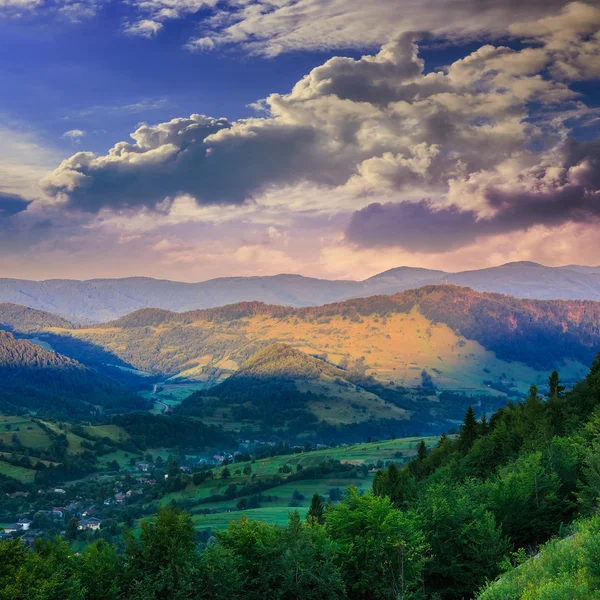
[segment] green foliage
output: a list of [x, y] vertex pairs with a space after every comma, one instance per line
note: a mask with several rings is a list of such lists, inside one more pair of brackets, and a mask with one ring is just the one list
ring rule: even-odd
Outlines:
[[325, 510], [322, 501], [321, 497], [318, 493], [314, 493], [312, 497], [310, 506], [306, 518], [308, 523], [313, 524], [324, 524], [324, 514]]
[[197, 557], [191, 516], [171, 507], [161, 509], [153, 519], [143, 522], [139, 540], [135, 539], [129, 532], [126, 536], [125, 549], [125, 560], [126, 566], [125, 581], [126, 597], [132, 600], [172, 599], [177, 600], [193, 597], [194, 583], [194, 568]]
[[396, 510], [388, 498], [368, 494], [361, 496], [351, 487], [347, 497], [338, 504], [328, 509], [326, 513], [326, 529], [339, 548], [342, 571], [350, 599], [378, 600], [402, 598], [406, 599], [419, 597], [424, 567], [428, 559], [428, 546], [422, 530], [422, 522], [418, 514], [410, 511], [406, 512]]

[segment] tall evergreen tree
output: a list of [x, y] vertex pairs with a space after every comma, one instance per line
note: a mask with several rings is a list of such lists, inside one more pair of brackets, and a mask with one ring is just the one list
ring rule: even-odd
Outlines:
[[462, 453], [466, 453], [471, 448], [478, 437], [478, 425], [473, 408], [469, 406], [465, 414], [464, 421], [461, 427], [457, 444]]
[[549, 378], [549, 391], [548, 396], [549, 400], [560, 400], [564, 398], [564, 394], [565, 386], [561, 385], [558, 372], [556, 370], [552, 372]]
[[425, 440], [421, 440], [418, 446], [417, 451], [417, 458], [418, 462], [423, 462], [426, 458], [428, 454], [427, 446], [426, 445], [424, 441]]
[[314, 493], [311, 502], [307, 515], [307, 522], [315, 524], [324, 524], [324, 506], [321, 497], [318, 493]]

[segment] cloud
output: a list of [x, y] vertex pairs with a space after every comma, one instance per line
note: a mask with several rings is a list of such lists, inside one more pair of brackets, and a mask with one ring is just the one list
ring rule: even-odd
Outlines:
[[79, 129], [73, 129], [63, 133], [61, 137], [75, 141], [78, 140], [86, 135], [86, 131]]
[[[271, 94], [261, 103], [265, 117], [230, 121], [199, 115], [139, 127], [131, 136], [133, 141], [118, 143], [104, 156], [81, 151], [64, 161], [44, 182], [45, 191], [65, 207], [91, 212], [146, 208], [167, 214], [175, 197], [189, 194], [201, 205], [239, 205], [254, 201], [276, 189], [307, 184], [325, 190], [343, 189], [357, 197], [379, 196], [390, 200], [401, 193], [439, 198], [457, 188], [476, 188], [469, 196], [470, 209], [485, 212], [488, 203], [479, 180], [507, 180], [507, 170], [516, 179], [519, 169], [534, 169], [543, 160], [551, 160], [569, 132], [559, 113], [566, 105], [583, 111], [581, 103], [565, 83], [543, 75], [554, 64], [556, 43], [552, 33], [542, 35], [544, 41], [519, 50], [487, 44], [443, 70], [427, 73], [417, 51], [420, 34], [408, 32], [385, 44], [377, 54], [356, 59], [337, 57], [314, 69], [286, 94]], [[571, 31], [569, 60], [577, 60], [577, 49], [590, 38], [590, 17], [573, 22], [574, 5], [561, 14]]]
[[163, 23], [149, 19], [142, 19], [133, 23], [127, 23], [124, 28], [125, 33], [135, 36], [147, 38], [155, 37], [163, 27]]
[[60, 154], [55, 149], [45, 146], [35, 134], [22, 124], [14, 124], [10, 127], [0, 125], [0, 193], [16, 194], [26, 197], [39, 199], [41, 195], [39, 187], [39, 181], [52, 170], [60, 159]]
[[487, 188], [484, 193], [492, 214], [483, 218], [475, 210], [465, 210], [455, 204], [437, 208], [431, 201], [386, 203], [374, 203], [354, 213], [346, 230], [346, 240], [360, 247], [398, 247], [417, 252], [432, 253], [445, 252], [470, 245], [480, 238], [527, 230], [540, 225], [550, 228], [562, 226], [567, 223], [600, 223], [600, 137], [592, 141], [582, 142], [570, 139], [564, 147], [562, 164], [558, 167], [553, 166], [544, 172], [537, 171], [535, 178], [521, 180], [519, 187], [501, 189]]
[[[215, 45], [229, 44], [243, 47], [252, 53], [269, 56], [301, 50], [314, 50], [358, 48], [362, 49], [380, 46], [395, 36], [412, 31], [427, 31], [438, 37], [457, 39], [480, 38], [481, 34], [504, 35], [513, 23], [527, 22], [558, 13], [567, 4], [565, 0], [436, 0], [306, 0], [275, 2], [268, 0], [256, 0], [252, 2], [229, 0], [220, 5], [212, 18], [202, 22], [202, 38], [210, 38]], [[193, 39], [188, 48], [194, 46]]]
[[44, 11], [45, 14], [56, 14], [74, 23], [90, 18], [96, 15], [98, 9], [111, 0], [0, 0], [0, 18], [19, 18], [35, 16], [38, 11]]

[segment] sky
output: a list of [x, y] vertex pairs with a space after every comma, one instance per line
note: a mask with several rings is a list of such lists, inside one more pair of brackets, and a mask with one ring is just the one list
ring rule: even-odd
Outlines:
[[551, 265], [600, 263], [600, 1], [522, 0], [119, 0], [0, 0], [0, 276], [33, 279], [143, 276], [190, 281], [226, 276], [296, 273], [316, 277], [361, 279], [400, 265], [459, 271], [524, 260]]

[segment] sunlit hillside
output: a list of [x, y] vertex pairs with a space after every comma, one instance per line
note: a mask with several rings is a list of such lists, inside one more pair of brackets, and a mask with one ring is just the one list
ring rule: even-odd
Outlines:
[[409, 386], [421, 385], [424, 376], [442, 389], [507, 394], [524, 392], [531, 382], [544, 382], [549, 369], [560, 367], [563, 378], [568, 381], [581, 377], [600, 343], [598, 323], [600, 304], [594, 302], [521, 300], [501, 295], [480, 293], [452, 286], [431, 286], [390, 296], [381, 296], [304, 309], [246, 303], [215, 309], [178, 313], [149, 309], [137, 312], [105, 325], [78, 329], [50, 328], [45, 339], [67, 354], [74, 355], [91, 347], [112, 354], [112, 359], [139, 370], [167, 377], [218, 382], [234, 372], [257, 351], [274, 342], [284, 342], [303, 352], [317, 356], [345, 370], [360, 371], [381, 380]]

